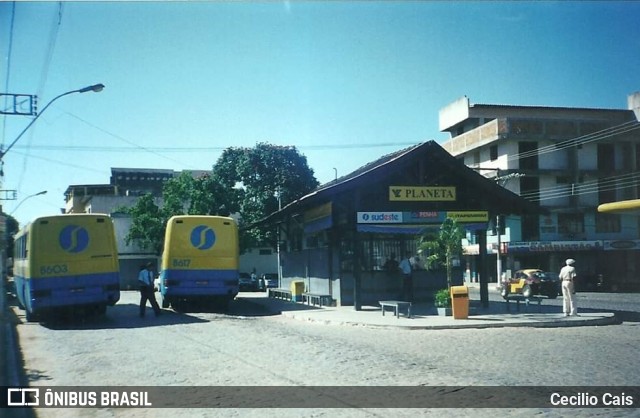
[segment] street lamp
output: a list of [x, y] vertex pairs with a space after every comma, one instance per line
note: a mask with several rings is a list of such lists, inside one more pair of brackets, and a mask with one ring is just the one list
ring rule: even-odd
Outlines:
[[[497, 250], [496, 266], [497, 280], [497, 288], [500, 288], [501, 284], [502, 269], [501, 258], [501, 232], [500, 215], [497, 213], [496, 218]], [[523, 177], [525, 175], [521, 173], [511, 173], [503, 176], [499, 176], [499, 172], [495, 179], [500, 185], [504, 188], [511, 179]]]
[[5, 150], [0, 150], [0, 160], [4, 157], [15, 144], [23, 135], [35, 122], [42, 113], [54, 102], [61, 97], [75, 93], [83, 93], [91, 91], [95, 92], [99, 92], [103, 90], [105, 86], [100, 83], [79, 89], [66, 92], [59, 95], [54, 98], [40, 111], [23, 130], [13, 141]]
[[21, 200], [18, 204], [12, 211], [10, 214], [11, 215], [27, 200], [33, 197], [46, 194], [48, 192], [45, 190], [28, 196]]
[[[280, 232], [280, 225], [277, 225], [277, 241], [276, 245], [277, 253], [277, 259], [278, 287], [281, 288], [282, 284], [282, 279], [281, 258], [280, 241], [281, 237]], [[280, 211], [282, 210], [281, 191], [278, 185], [275, 195], [278, 200], [278, 210]]]

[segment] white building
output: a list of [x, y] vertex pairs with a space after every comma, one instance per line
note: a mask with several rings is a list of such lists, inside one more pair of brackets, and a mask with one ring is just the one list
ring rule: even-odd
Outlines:
[[[576, 258], [578, 269], [585, 279], [601, 274], [616, 289], [640, 290], [640, 224], [638, 216], [597, 213], [598, 204], [619, 200], [639, 198], [640, 194], [640, 124], [640, 92], [628, 97], [629, 109], [602, 109], [472, 104], [466, 96], [441, 109], [439, 116], [440, 130], [451, 134], [451, 139], [442, 144], [445, 149], [485, 176], [494, 178], [508, 189], [540, 205], [546, 212], [542, 215], [525, 218], [515, 217], [501, 218], [502, 265], [506, 271], [522, 268], [538, 268], [557, 272], [567, 257]], [[498, 237], [495, 233], [488, 243], [495, 254], [498, 246]]]

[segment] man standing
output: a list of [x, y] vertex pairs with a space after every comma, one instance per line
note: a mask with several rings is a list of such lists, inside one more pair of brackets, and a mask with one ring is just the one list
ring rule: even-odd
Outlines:
[[146, 303], [149, 299], [156, 316], [159, 316], [161, 311], [155, 297], [153, 274], [151, 269], [152, 263], [151, 262], [141, 266], [138, 278], [140, 289], [140, 318], [145, 316]]
[[402, 272], [403, 278], [403, 294], [405, 301], [412, 302], [413, 300], [413, 294], [412, 271], [412, 267], [410, 259], [411, 256], [410, 253], [406, 253], [405, 257], [400, 261], [399, 267]]
[[565, 316], [577, 316], [577, 308], [575, 298], [574, 278], [576, 277], [576, 271], [574, 266], [575, 260], [573, 259], [566, 259], [566, 265], [560, 270], [559, 277], [562, 282], [561, 286], [563, 297], [563, 311]]

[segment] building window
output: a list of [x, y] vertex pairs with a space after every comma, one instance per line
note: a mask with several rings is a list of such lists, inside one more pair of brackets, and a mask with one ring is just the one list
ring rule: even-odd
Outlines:
[[524, 198], [535, 203], [539, 203], [540, 199], [540, 191], [539, 178], [534, 176], [527, 176], [519, 178], [520, 186], [520, 195]]
[[519, 142], [518, 145], [519, 165], [519, 168], [525, 170], [538, 170], [538, 151], [537, 153], [538, 146], [537, 142]]
[[605, 122], [584, 122], [580, 123], [580, 133], [581, 135], [585, 135], [597, 132], [602, 131], [608, 128], [608, 124]]
[[403, 248], [403, 244], [402, 240], [385, 238], [375, 235], [372, 241], [371, 256], [372, 257], [371, 264], [374, 270], [383, 270], [386, 262], [392, 258], [399, 263], [404, 254]]
[[621, 232], [621, 222], [620, 215], [616, 214], [600, 213], [596, 213], [595, 222], [596, 220], [595, 230], [596, 228], [596, 233], [617, 233]]
[[497, 160], [498, 158], [498, 146], [496, 145], [492, 145], [489, 150], [490, 154], [490, 160], [493, 161]]
[[577, 135], [577, 128], [574, 122], [568, 121], [549, 121], [546, 128], [548, 136], [556, 138], [560, 137], [562, 138], [573, 137]]
[[340, 256], [340, 268], [341, 272], [353, 272], [354, 268], [354, 246], [352, 240], [344, 240], [340, 242], [339, 258]]
[[531, 120], [510, 120], [510, 133], [518, 135], [543, 135], [543, 125], [541, 121]]
[[577, 234], [582, 234], [584, 231], [584, 214], [564, 213], [558, 213], [558, 232], [562, 234], [572, 235]]
[[613, 202], [617, 200], [616, 195], [616, 185], [612, 184], [611, 180], [598, 179], [598, 195], [599, 203], [606, 203]]
[[597, 162], [599, 171], [609, 172], [613, 172], [615, 169], [615, 157], [614, 148], [613, 144], [597, 144]]

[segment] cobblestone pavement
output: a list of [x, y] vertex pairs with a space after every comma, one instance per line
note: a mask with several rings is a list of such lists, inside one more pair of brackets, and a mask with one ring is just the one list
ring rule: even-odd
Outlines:
[[[90, 385], [121, 386], [256, 386], [326, 386], [495, 386], [496, 396], [514, 386], [640, 386], [640, 367], [636, 357], [640, 322], [625, 322], [620, 325], [568, 328], [509, 328], [419, 331], [326, 325], [301, 322], [265, 311], [262, 307], [244, 300], [235, 300], [230, 313], [177, 313], [166, 311], [159, 317], [137, 318], [137, 293], [123, 292], [121, 302], [108, 310], [106, 317], [79, 322], [65, 321], [47, 324], [24, 323], [23, 312], [13, 308], [20, 321], [17, 328], [26, 377], [31, 385], [49, 386]], [[258, 409], [37, 409], [37, 416], [43, 418], [58, 416], [95, 417], [231, 417], [276, 416], [280, 417], [459, 416], [529, 416], [543, 414], [551, 416], [637, 416], [637, 409], [520, 409], [515, 402], [513, 408], [495, 409]]]

